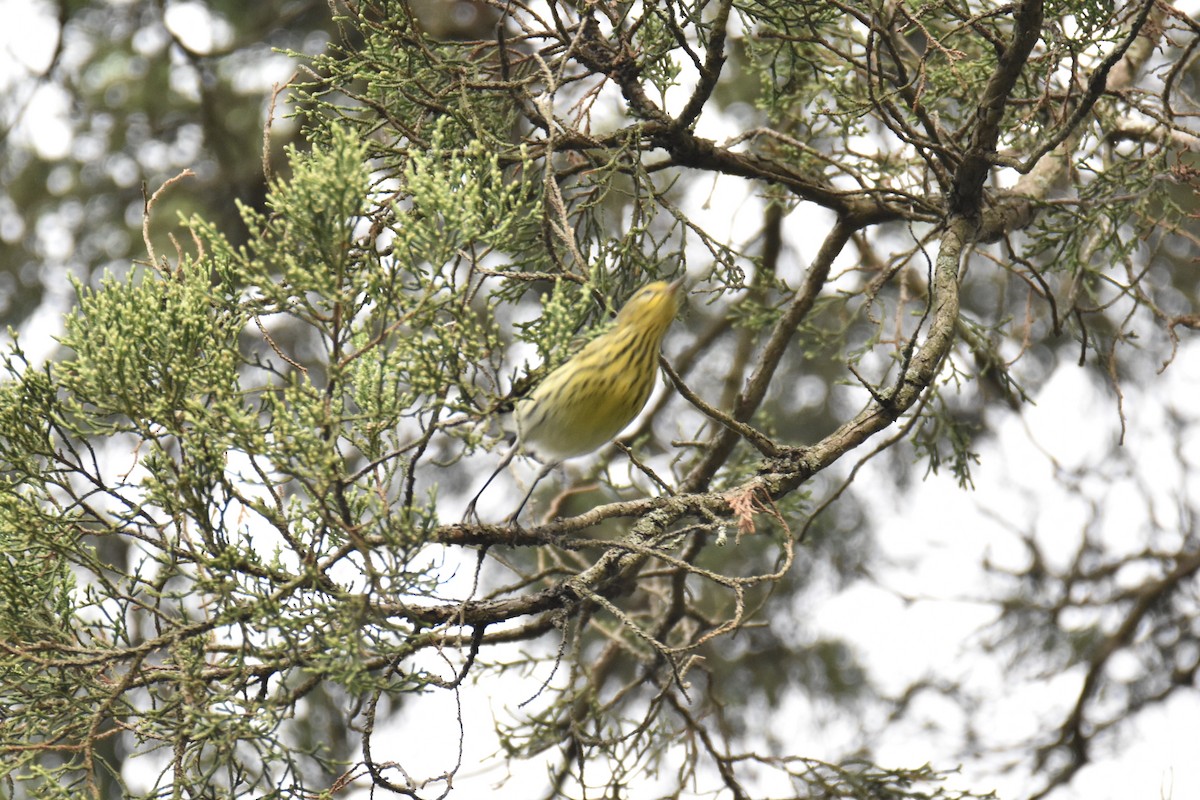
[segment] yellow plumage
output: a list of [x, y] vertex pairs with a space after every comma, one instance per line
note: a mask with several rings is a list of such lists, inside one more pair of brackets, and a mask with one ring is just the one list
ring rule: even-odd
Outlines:
[[[518, 440], [467, 506], [466, 518], [474, 517], [476, 502], [490, 483], [510, 461], [520, 447], [548, 462], [534, 482], [534, 487], [556, 462], [596, 450], [614, 437], [637, 416], [653, 391], [661, 343], [680, 306], [681, 279], [672, 282], [654, 281], [636, 292], [619, 312], [613, 327], [589, 342], [584, 348], [548, 375], [528, 396], [518, 402], [515, 411]], [[508, 520], [515, 520], [532, 492], [532, 486], [517, 510]]]
[[664, 336], [679, 309], [681, 280], [670, 283], [658, 280], [637, 291], [620, 311], [612, 328], [591, 341], [580, 351], [545, 378], [528, 397], [518, 402], [515, 415], [521, 445], [547, 461], [557, 461], [593, 451], [612, 439], [640, 412], [651, 394], [657, 374], [657, 356]]

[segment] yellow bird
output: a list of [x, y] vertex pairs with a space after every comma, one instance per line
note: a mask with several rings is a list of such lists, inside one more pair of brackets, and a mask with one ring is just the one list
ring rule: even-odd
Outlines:
[[558, 461], [594, 451], [615, 437], [641, 411], [653, 390], [661, 343], [679, 308], [681, 279], [670, 283], [659, 281], [643, 287], [621, 309], [612, 328], [594, 339], [542, 381], [528, 397], [518, 402], [515, 414], [519, 440], [524, 448], [549, 461]]
[[[591, 341], [550, 374], [526, 397], [516, 404], [517, 441], [467, 507], [467, 517], [472, 516], [479, 496], [519, 450], [530, 451], [546, 463], [533, 485], [562, 460], [592, 452], [614, 438], [641, 411], [652, 392], [657, 373], [658, 355], [663, 339], [680, 307], [683, 278], [670, 282], [656, 280], [634, 293], [618, 314], [614, 326]], [[533, 491], [532, 487], [510, 520], [515, 519]]]

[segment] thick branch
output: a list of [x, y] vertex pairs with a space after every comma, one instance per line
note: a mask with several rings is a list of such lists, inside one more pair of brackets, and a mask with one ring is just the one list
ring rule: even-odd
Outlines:
[[[854, 229], [840, 220], [829, 233], [808, 272], [804, 281], [784, 314], [776, 324], [752, 374], [735, 402], [732, 417], [736, 422], [747, 422], [759, 407], [791, 339], [799, 325], [808, 314], [827, 279], [833, 263], [848, 241]], [[691, 471], [681, 484], [680, 492], [695, 492], [704, 489], [728, 457], [739, 439], [738, 434], [729, 428], [722, 428], [707, 449], [704, 457]]]
[[1000, 57], [996, 69], [989, 80], [975, 113], [975, 120], [969, 144], [955, 178], [949, 200], [951, 214], [975, 217], [979, 211], [984, 183], [994, 162], [996, 148], [1007, 102], [1038, 39], [1043, 18], [1042, 0], [1025, 0], [1016, 7], [1014, 15], [1014, 30], [1012, 39]]
[[[1040, 198], [1046, 197], [1051, 186], [1058, 182], [1069, 166], [1069, 159], [1072, 149], [1069, 145], [1071, 135], [1078, 133], [1078, 125], [1082, 118], [1078, 111], [1090, 111], [1095, 99], [1080, 106], [1073, 120], [1075, 124], [1063, 127], [1060, 136], [1055, 137], [1051, 146], [1045, 146], [1027, 159], [1021, 171], [1025, 173], [1013, 189], [1014, 194]], [[1108, 76], [1102, 87], [1106, 91], [1122, 91], [1131, 87], [1135, 78], [1154, 51], [1156, 43], [1163, 33], [1160, 23], [1165, 13], [1160, 7], [1152, 18], [1155, 24], [1147, 27], [1145, 14], [1139, 17], [1124, 46], [1117, 49], [1114, 54], [1123, 54], [1119, 63], [1109, 71], [1107, 67], [1113, 55], [1100, 66]], [[1089, 87], [1097, 84], [1098, 69], [1089, 82]], [[1146, 5], [1155, 6], [1152, 0]]]
[[[1140, 36], [1152, 9], [1156, 7], [1156, 0], [1143, 0], [1143, 4], [1124, 41], [1114, 49], [1092, 73], [1084, 98], [1079, 102], [1070, 118], [1060, 127], [1059, 131], [1017, 167], [1020, 172], [1027, 173], [1034, 168], [1043, 157], [1069, 139], [1103, 93], [1110, 88], [1108, 80], [1110, 73], [1117, 64], [1123, 60], [1128, 50]], [[1130, 82], [1137, 69], [1149, 55], [1151, 48], [1144, 48], [1132, 59], [1123, 65], [1124, 69], [1115, 73], [1116, 84], [1126, 84]], [[1163, 14], [1160, 8], [1159, 17]]]
[[712, 23], [712, 30], [706, 49], [705, 63], [701, 66], [699, 80], [687, 104], [678, 117], [675, 124], [682, 128], [689, 128], [700, 115], [715, 88], [726, 58], [725, 54], [726, 30], [733, 0], [721, 0]]
[[942, 236], [934, 273], [932, 319], [929, 332], [924, 342], [910, 360], [896, 386], [881, 392], [857, 416], [811, 447], [796, 450], [776, 464], [778, 471], [755, 479], [773, 497], [780, 497], [792, 491], [811, 475], [825, 468], [873, 435], [884, 429], [913, 405], [936, 378], [940, 366], [953, 344], [955, 326], [959, 313], [958, 271], [963, 252], [972, 239], [973, 223], [959, 216], [953, 220]]
[[662, 148], [669, 153], [673, 164], [722, 174], [759, 180], [783, 186], [800, 198], [828, 208], [855, 228], [870, 224], [910, 218], [913, 214], [912, 204], [907, 201], [895, 205], [857, 193], [843, 191], [790, 168], [782, 162], [750, 153], [738, 153], [717, 145], [711, 141], [676, 128], [651, 124], [643, 126], [643, 134], [647, 135], [651, 146]]

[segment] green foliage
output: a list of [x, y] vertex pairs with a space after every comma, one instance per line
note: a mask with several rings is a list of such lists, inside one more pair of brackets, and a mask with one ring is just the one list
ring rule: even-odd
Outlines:
[[679, 77], [682, 70], [673, 57], [678, 43], [673, 31], [677, 31], [679, 22], [671, 18], [673, 9], [652, 9], [643, 19], [643, 24], [638, 28], [635, 41], [642, 55], [642, 67], [644, 77], [657, 93], [660, 101], [664, 100], [669, 89], [679, 85]]
[[509, 170], [503, 170], [497, 153], [478, 140], [471, 141], [465, 148], [457, 149], [445, 137], [446, 125], [439, 122], [432, 133], [429, 151], [414, 154], [405, 164], [401, 180], [408, 196], [412, 198], [412, 208], [402, 217], [407, 224], [396, 226], [393, 250], [416, 260], [423, 259], [436, 264], [453, 261], [459, 247], [477, 247], [502, 253], [519, 250], [530, 238], [540, 198], [536, 183], [528, 180], [536, 171], [535, 165], [527, 157]]
[[931, 416], [927, 424], [922, 426], [913, 439], [917, 457], [924, 461], [928, 475], [937, 475], [942, 468], [948, 469], [961, 489], [975, 488], [971, 476], [971, 468], [979, 463], [979, 453], [973, 449], [975, 436], [979, 433], [969, 421], [958, 418], [943, 409]]
[[[27, 491], [5, 491], [0, 497], [0, 638], [12, 644], [62, 641], [73, 620], [76, 580], [64, 555], [76, 546], [69, 522], [45, 513]], [[15, 665], [25, 680], [33, 680], [33, 665]]]
[[552, 370], [568, 359], [575, 347], [568, 346], [580, 332], [580, 323], [594, 311], [594, 304], [590, 296], [565, 282], [559, 282], [554, 288], [543, 303], [540, 316], [519, 328], [519, 338], [537, 345], [542, 356], [543, 372]]
[[230, 309], [212, 305], [205, 266], [193, 260], [183, 263], [176, 278], [164, 280], [134, 274], [122, 281], [106, 276], [99, 291], [79, 287], [79, 308], [68, 317], [61, 344], [72, 352], [74, 358], [64, 362], [58, 376], [60, 385], [72, 398], [67, 408], [81, 419], [117, 418], [96, 433], [115, 431], [128, 426], [149, 434], [155, 427], [178, 435], [192, 418], [207, 416], [207, 404], [228, 395], [235, 382], [238, 360], [236, 341], [245, 318]]
[[[409, 506], [393, 510], [383, 476], [355, 482], [344, 449], [377, 454], [415, 395], [383, 399], [378, 378], [417, 349], [403, 346], [366, 368], [399, 333], [380, 329], [379, 317], [398, 311], [362, 301], [367, 270], [381, 270], [380, 260], [353, 247], [367, 192], [363, 150], [351, 134], [333, 133], [330, 147], [293, 155], [292, 180], [275, 184], [268, 217], [247, 212], [254, 246], [236, 250], [209, 226], [198, 224], [207, 252], [169, 273], [148, 270], [104, 281], [96, 291], [79, 286], [80, 301], [60, 342], [72, 355], [42, 372], [21, 364], [19, 351], [8, 359], [12, 381], [3, 387], [5, 484], [0, 488], [0, 627], [13, 648], [0, 657], [4, 702], [45, 711], [10, 733], [51, 751], [94, 710], [112, 705], [141, 740], [175, 745], [182, 766], [238, 793], [246, 778], [226, 769], [243, 746], [256, 753], [268, 775], [297, 769], [277, 732], [313, 680], [327, 681], [352, 693], [410, 691], [421, 683], [380, 684], [378, 669], [406, 633], [362, 625], [369, 608], [360, 589], [334, 584], [324, 572], [344, 560], [393, 594], [426, 593], [437, 583], [420, 548], [432, 517]], [[286, 354], [258, 322], [267, 315], [286, 316], [322, 351], [320, 377]], [[68, 787], [92, 780], [100, 758], [90, 750], [41, 774]], [[77, 648], [34, 679], [24, 648], [66, 638]], [[136, 697], [101, 675], [114, 667], [133, 677], [151, 651], [159, 671], [140, 680]], [[245, 330], [257, 330], [293, 370], [283, 371], [242, 344]], [[112, 541], [137, 542], [129, 574], [112, 576]], [[421, 372], [446, 368], [428, 360], [403, 363], [408, 385], [421, 389]], [[52, 702], [63, 689], [60, 669], [70, 671], [78, 702], [66, 707]], [[99, 457], [85, 442], [95, 436], [110, 436], [114, 451]], [[366, 534], [387, 542], [390, 548], [370, 554], [359, 549]], [[360, 432], [351, 426], [365, 411], [377, 411], [376, 427]], [[217, 687], [201, 676], [212, 669], [224, 676]], [[16, 771], [9, 777], [34, 780], [37, 773]], [[410, 320], [426, 311], [420, 303], [407, 311]], [[21, 763], [39, 764], [33, 749]]]

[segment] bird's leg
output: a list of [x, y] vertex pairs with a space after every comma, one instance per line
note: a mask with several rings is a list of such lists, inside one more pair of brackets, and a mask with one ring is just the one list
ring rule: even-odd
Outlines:
[[539, 482], [556, 467], [562, 462], [556, 461], [552, 461], [543, 466], [536, 476], [517, 509], [506, 519], [505, 524], [512, 525], [516, 522], [525, 506], [530, 499]]
[[476, 504], [482, 494], [499, 473], [509, 465], [518, 451], [520, 444], [517, 440], [505, 454], [497, 467], [487, 480], [470, 501], [467, 506], [462, 520], [464, 524], [468, 523], [473, 517], [476, 522], [481, 522], [476, 510]]

